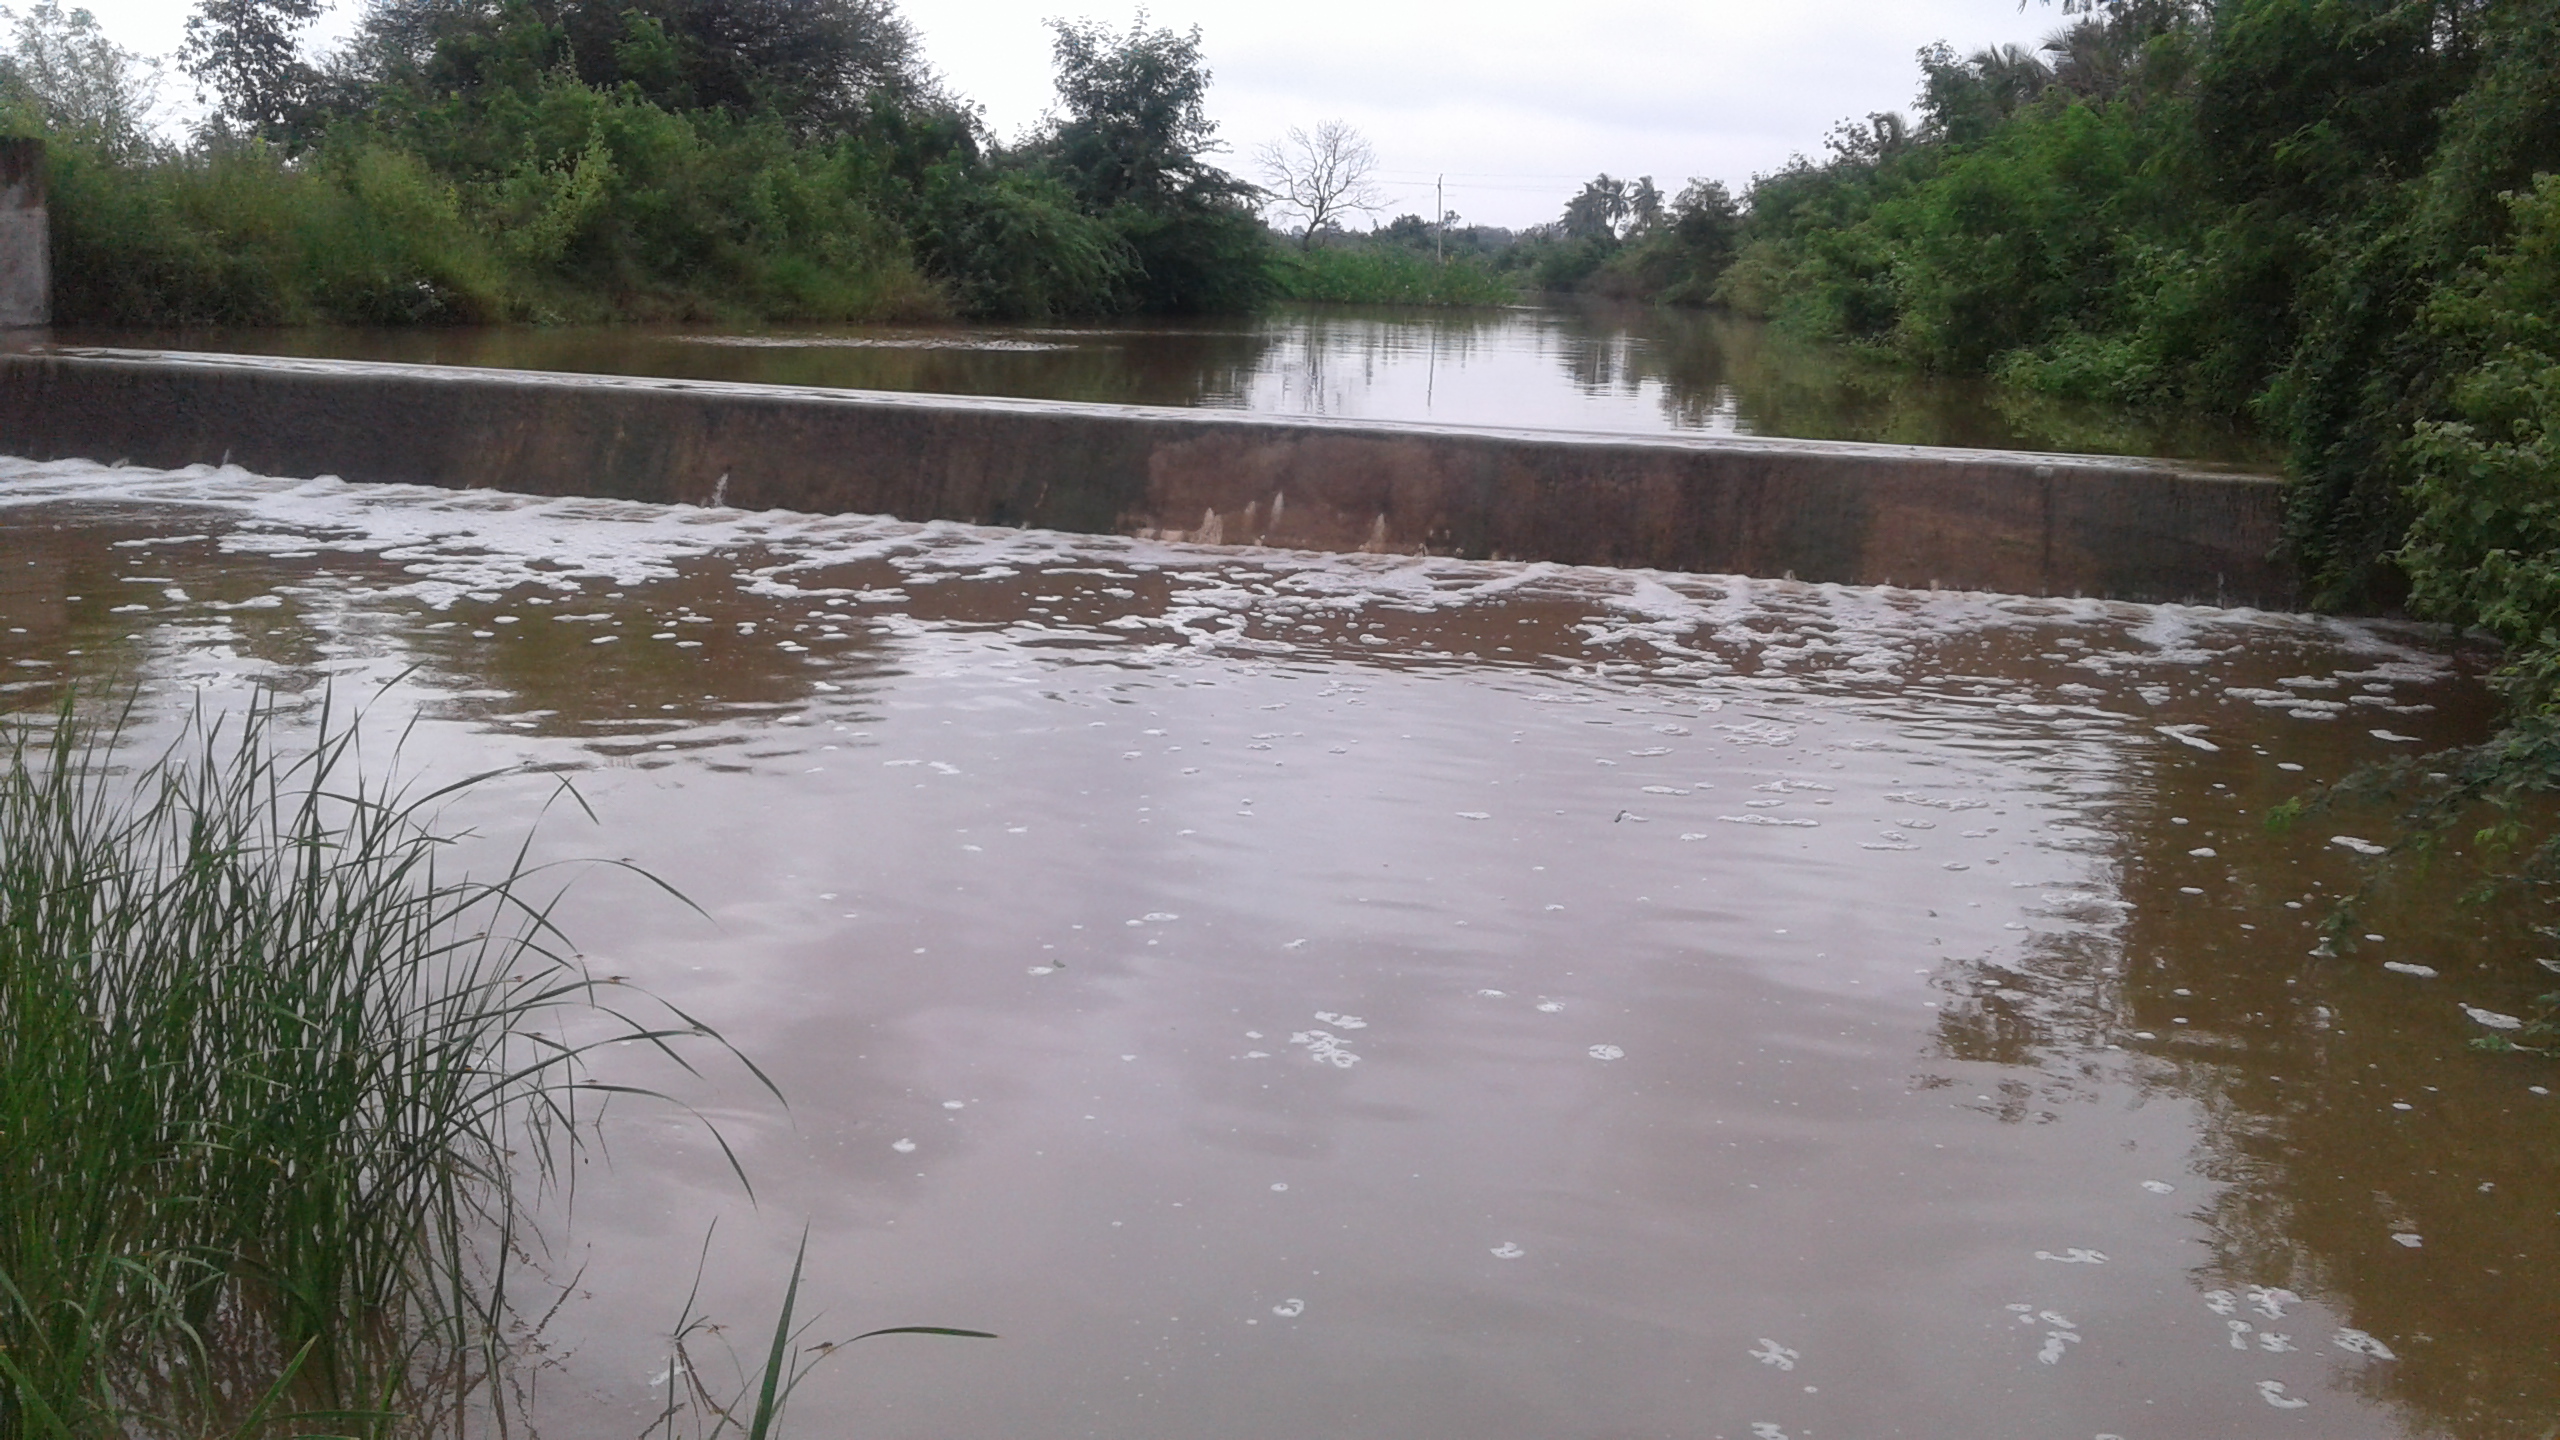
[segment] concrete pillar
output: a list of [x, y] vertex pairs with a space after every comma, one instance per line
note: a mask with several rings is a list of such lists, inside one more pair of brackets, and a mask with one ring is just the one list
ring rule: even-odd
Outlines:
[[46, 326], [50, 321], [51, 286], [43, 140], [30, 138], [0, 138], [0, 328]]

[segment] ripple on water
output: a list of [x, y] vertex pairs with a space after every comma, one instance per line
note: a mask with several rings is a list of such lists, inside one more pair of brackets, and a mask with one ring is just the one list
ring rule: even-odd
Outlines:
[[[439, 763], [571, 769], [612, 836], [562, 837], [557, 853], [635, 853], [706, 907], [716, 924], [573, 895], [574, 933], [738, 1037], [793, 1098], [783, 1129], [858, 1137], [804, 1167], [760, 1131], [754, 1097], [705, 1080], [760, 1192], [747, 1229], [782, 1250], [812, 1216], [811, 1273], [862, 1276], [863, 1304], [963, 1324], [1021, 1315], [1020, 1369], [971, 1381], [971, 1413], [1027, 1434], [1070, 1386], [1095, 1425], [1121, 1435], [1345, 1433], [1407, 1401], [1491, 1440], [1647, 1424], [1696, 1403], [1675, 1366], [1567, 1412], [1534, 1383], [1783, 1295], [1822, 1389], [1784, 1382], [1782, 1419], [1702, 1418], [1714, 1433], [1829, 1433], [1820, 1405], [1902, 1405], [1930, 1433], [2050, 1430], [2116, 1372], [2238, 1434], [2267, 1409], [2311, 1408], [2323, 1434], [2379, 1440], [2444, 1396], [2504, 1418], [2548, 1397], [2392, 1368], [2413, 1332], [2478, 1376], [2545, 1374], [2551, 1305], [2498, 1290], [2531, 1324], [2463, 1329], [2398, 1272], [2487, 1298], [2480, 1264], [2544, 1243], [2504, 1209], [2534, 1188], [2519, 1127], [2550, 1112], [2507, 1073], [2477, 1094], [2460, 1043], [2527, 1013], [2489, 950], [2431, 912], [2374, 918], [2392, 959], [2299, 958], [2381, 839], [2270, 836], [2262, 817], [2300, 781], [2451, 736], [2476, 708], [2433, 639], [2390, 627], [2229, 612], [1377, 556], [1238, 551], [956, 526], [0, 461], [1, 556], [0, 647], [10, 705], [37, 708], [117, 654], [169, 692], [392, 675], [431, 715], [416, 743]], [[1871, 1378], [1917, 1362], [1903, 1338], [1857, 1327], [1876, 1297], [1846, 1273], [1900, 1275], [1894, 1302], [1944, 1310], [1967, 1292], [2030, 1296], [1942, 1394], [1885, 1394]], [[652, 1314], [652, 1246], [713, 1156], [629, 1149], [616, 1163], [651, 1182], [646, 1215], [582, 1193], [582, 1225]], [[597, 1371], [646, 1375], [659, 1338], [591, 1311], [563, 1320]], [[1257, 1345], [1203, 1344], [1197, 1302], [1244, 1279]], [[1795, 1347], [1727, 1328], [1729, 1362], [1752, 1385], [1809, 1363]], [[939, 1414], [934, 1373], [881, 1374], [865, 1393], [899, 1415]], [[1418, 1363], [1388, 1385], [1346, 1340], [1389, 1322]], [[943, 1109], [947, 1143], [919, 1175], [912, 1137], [917, 1105]], [[2396, 1023], [2453, 1056], [2420, 1068], [2380, 1041]], [[1234, 1403], [1268, 1383], [1301, 1397], [1284, 1425]], [[2183, 1276], [2200, 1252], [2227, 1278], [2197, 1315]], [[2216, 1177], [2203, 1202], [2158, 1204], [2180, 1170]], [[2394, 1097], [2478, 1129], [2401, 1124]], [[1836, 1241], [1818, 1261], [1785, 1237], [1811, 1224]], [[2387, 1191], [2374, 1210], [2310, 1202]], [[1608, 1275], [1610, 1307], [1573, 1300]]]

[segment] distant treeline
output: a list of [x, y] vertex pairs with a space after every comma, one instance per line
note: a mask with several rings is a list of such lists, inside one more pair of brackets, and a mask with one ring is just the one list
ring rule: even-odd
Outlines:
[[218, 109], [188, 144], [167, 144], [147, 124], [156, 66], [107, 42], [88, 13], [42, 0], [19, 16], [0, 70], [0, 129], [49, 137], [58, 318], [67, 323], [168, 325], [676, 318], [875, 318], [953, 314], [1016, 317], [1132, 309], [1219, 310], [1252, 306], [1271, 291], [1251, 188], [1203, 159], [1211, 143], [1198, 34], [1053, 21], [1058, 118], [1028, 143], [1005, 148], [922, 67], [911, 31], [884, 0], [373, 0], [353, 41], [314, 64], [295, 41], [318, 0], [202, 0], [177, 61]]

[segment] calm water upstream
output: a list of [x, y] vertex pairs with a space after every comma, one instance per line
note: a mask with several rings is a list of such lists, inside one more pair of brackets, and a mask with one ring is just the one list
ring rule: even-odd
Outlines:
[[[2484, 731], [2477, 661], [2419, 629], [2256, 614], [1422, 559], [1198, 549], [1101, 537], [0, 461], [0, 683], [12, 711], [139, 680], [150, 723], [266, 685], [367, 695], [385, 729], [421, 713], [407, 762], [440, 779], [506, 763], [541, 767], [462, 801], [451, 819], [511, 845], [568, 773], [601, 822], [551, 806], [537, 856], [629, 856], [694, 899], [701, 916], [612, 871], [581, 879], [562, 916], [598, 970], [629, 975], [722, 1027], [790, 1096], [781, 1110], [732, 1067], [683, 1092], [723, 1127], [757, 1186], [750, 1205], [697, 1122], [639, 1104], [613, 1113], [543, 1266], [576, 1292], [550, 1324], [533, 1404], [549, 1437], [631, 1437], [666, 1394], [661, 1350], [715, 1218], [703, 1295], [743, 1351], [761, 1343], [804, 1223], [821, 1336], [916, 1322], [990, 1328], [1002, 1341], [868, 1340], [817, 1371], [793, 1412], [805, 1436], [1761, 1440], [2550, 1436], [2560, 1394], [2560, 1067], [2466, 1051], [2483, 1011], [2526, 1009], [2535, 941], [2430, 893], [2369, 911], [2350, 954], [2317, 955], [2314, 929], [2376, 820], [2346, 813], [2273, 835], [2268, 807], [2359, 762]], [[636, 1051], [615, 1051], [614, 1078], [669, 1082]]]
[[1268, 413], [1602, 431], [1728, 433], [1978, 447], [2165, 456], [2274, 469], [2273, 451], [2227, 426], [2004, 395], [1976, 382], [1931, 379], [1859, 363], [1837, 350], [1782, 341], [1747, 321], [1629, 307], [1486, 310], [1296, 306], [1257, 317], [1048, 326], [806, 327], [758, 333], [655, 327], [56, 333], [56, 343], [164, 347], [925, 392], [1241, 409]]

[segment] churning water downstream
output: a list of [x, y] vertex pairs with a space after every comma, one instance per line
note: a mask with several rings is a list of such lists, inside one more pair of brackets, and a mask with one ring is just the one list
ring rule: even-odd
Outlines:
[[[2420, 629], [2223, 611], [1405, 558], [1189, 548], [1099, 537], [0, 461], [0, 681], [11, 711], [137, 681], [155, 723], [202, 695], [369, 693], [378, 720], [423, 713], [406, 761], [436, 779], [514, 763], [570, 774], [601, 825], [552, 806], [536, 856], [627, 856], [693, 898], [703, 916], [611, 871], [580, 880], [561, 916], [599, 971], [629, 975], [723, 1029], [790, 1097], [783, 1111], [732, 1068], [682, 1092], [719, 1123], [757, 1186], [750, 1205], [698, 1123], [641, 1105], [614, 1114], [543, 1267], [577, 1292], [548, 1325], [533, 1405], [548, 1436], [634, 1435], [666, 1394], [662, 1347], [715, 1216], [703, 1295], [745, 1353], [760, 1344], [804, 1223], [822, 1336], [902, 1323], [977, 1326], [1002, 1341], [870, 1340], [829, 1362], [794, 1405], [800, 1433], [879, 1436], [1338, 1437], [2547, 1437], [2560, 1407], [2560, 1109], [2548, 1063], [2464, 1048], [2532, 993], [2531, 938], [2431, 891], [2376, 906], [2346, 954], [2319, 954], [2317, 928], [2378, 822], [2350, 812], [2271, 834], [2267, 809], [2361, 761], [2484, 733], [2477, 660]], [[553, 792], [536, 773], [467, 796], [453, 818], [511, 842]]]

